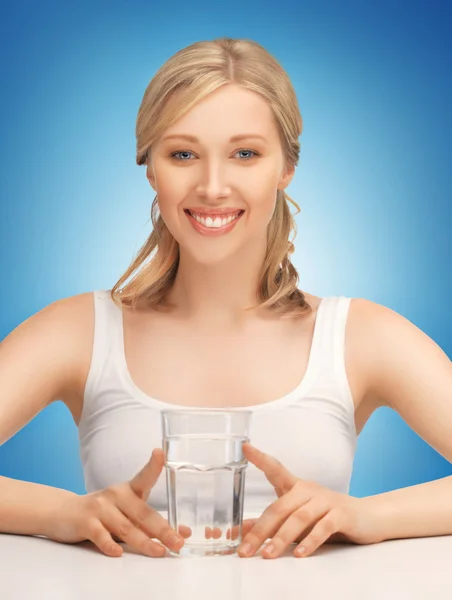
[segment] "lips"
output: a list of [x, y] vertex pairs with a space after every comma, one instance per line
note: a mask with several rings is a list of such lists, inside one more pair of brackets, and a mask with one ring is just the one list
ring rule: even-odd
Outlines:
[[201, 207], [190, 207], [190, 209], [186, 209], [193, 213], [196, 213], [200, 215], [211, 216], [220, 216], [232, 214], [236, 213], [242, 210], [244, 210], [237, 207], [208, 208], [200, 206]]
[[191, 225], [197, 232], [207, 236], [215, 236], [230, 232], [236, 225], [243, 215], [245, 211], [241, 209], [225, 209], [229, 212], [223, 212], [219, 214], [217, 209], [216, 213], [210, 212], [207, 215], [205, 211], [198, 213], [191, 209], [185, 209], [184, 211]]

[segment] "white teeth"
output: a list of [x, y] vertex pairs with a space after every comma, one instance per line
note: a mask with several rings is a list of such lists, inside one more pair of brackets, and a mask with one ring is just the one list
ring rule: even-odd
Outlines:
[[223, 227], [228, 224], [234, 220], [238, 217], [240, 213], [238, 213], [235, 215], [230, 215], [227, 217], [222, 218], [218, 216], [213, 219], [209, 216], [203, 217], [195, 213], [190, 213], [196, 221], [202, 224], [206, 227], [211, 228], [218, 228]]

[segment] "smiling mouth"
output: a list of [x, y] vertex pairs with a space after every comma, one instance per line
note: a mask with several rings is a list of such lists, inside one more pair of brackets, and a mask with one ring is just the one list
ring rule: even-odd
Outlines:
[[242, 216], [245, 211], [243, 210], [238, 210], [230, 213], [226, 215], [209, 215], [198, 213], [188, 209], [184, 209], [184, 212], [191, 217], [195, 221], [207, 229], [216, 230], [225, 228], [232, 223], [236, 221]]

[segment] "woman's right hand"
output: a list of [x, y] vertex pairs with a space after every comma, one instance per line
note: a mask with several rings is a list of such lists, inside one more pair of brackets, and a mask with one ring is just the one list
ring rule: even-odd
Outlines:
[[[138, 474], [130, 481], [109, 487], [100, 491], [81, 496], [75, 494], [65, 499], [55, 512], [46, 534], [52, 540], [65, 543], [75, 543], [86, 540], [92, 541], [104, 554], [114, 557], [121, 556], [124, 550], [115, 539], [122, 541], [141, 553], [153, 557], [163, 557], [166, 553], [166, 546], [174, 551], [179, 551], [184, 543], [184, 537], [189, 537], [191, 531], [183, 526], [179, 528], [180, 536], [160, 514], [147, 504], [146, 499], [154, 486], [164, 466], [164, 452], [160, 449], [154, 449], [150, 460]], [[157, 538], [161, 543], [150, 539]]]

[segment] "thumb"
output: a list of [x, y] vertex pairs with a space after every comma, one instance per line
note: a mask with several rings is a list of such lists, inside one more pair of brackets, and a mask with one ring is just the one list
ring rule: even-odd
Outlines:
[[243, 443], [243, 451], [247, 460], [252, 463], [263, 472], [268, 481], [275, 487], [278, 497], [290, 490], [299, 479], [283, 466], [279, 460], [261, 451], [249, 443]]
[[165, 461], [165, 456], [162, 449], [157, 448], [152, 451], [151, 458], [141, 470], [130, 480], [129, 484], [133, 492], [142, 499], [147, 499], [151, 489], [154, 487], [163, 468]]

